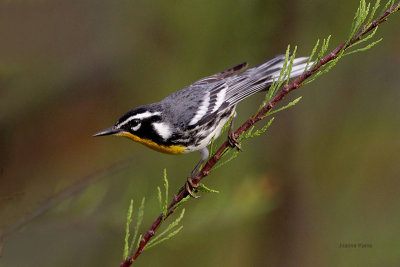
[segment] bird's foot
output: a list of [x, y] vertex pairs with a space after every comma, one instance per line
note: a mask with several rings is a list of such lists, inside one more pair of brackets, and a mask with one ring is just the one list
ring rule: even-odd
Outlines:
[[239, 151], [242, 151], [242, 149], [239, 143], [239, 142], [235, 136], [234, 125], [234, 121], [235, 115], [233, 115], [231, 121], [230, 126], [228, 132], [228, 143], [232, 148], [236, 147]]
[[191, 197], [196, 199], [200, 197], [201, 196], [195, 195], [193, 191], [197, 189], [199, 185], [194, 183], [191, 175], [190, 177], [188, 177], [186, 182], [185, 185], [186, 190]]
[[242, 149], [239, 142], [235, 136], [234, 132], [233, 131], [229, 131], [228, 136], [228, 142], [229, 146], [234, 147], [232, 148], [236, 147], [239, 151], [242, 151]]

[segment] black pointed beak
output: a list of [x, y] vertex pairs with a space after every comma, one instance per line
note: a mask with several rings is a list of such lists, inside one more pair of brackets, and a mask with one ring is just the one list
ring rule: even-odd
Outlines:
[[111, 127], [110, 127], [99, 132], [93, 135], [93, 137], [109, 135], [111, 135], [121, 132], [121, 130], [116, 128], [117, 127], [113, 126]]

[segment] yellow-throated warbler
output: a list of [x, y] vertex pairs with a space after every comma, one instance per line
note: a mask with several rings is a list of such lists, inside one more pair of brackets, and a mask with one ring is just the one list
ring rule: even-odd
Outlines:
[[[274, 79], [278, 78], [285, 62], [285, 55], [280, 55], [258, 66], [243, 72], [247, 67], [247, 63], [243, 63], [219, 73], [202, 79], [166, 97], [159, 102], [138, 107], [128, 112], [119, 119], [114, 126], [98, 132], [93, 136], [113, 135], [124, 136], [158, 151], [171, 154], [182, 154], [200, 150], [201, 159], [192, 172], [186, 184], [186, 188], [193, 197], [191, 190], [195, 187], [191, 180], [202, 164], [210, 156], [207, 147], [211, 141], [219, 136], [222, 128], [234, 114], [237, 103], [255, 93], [268, 89]], [[308, 58], [304, 57], [294, 59], [290, 75], [291, 78], [301, 75], [305, 70]], [[239, 147], [233, 135], [233, 124], [231, 124], [228, 136], [229, 143], [233, 146]]]

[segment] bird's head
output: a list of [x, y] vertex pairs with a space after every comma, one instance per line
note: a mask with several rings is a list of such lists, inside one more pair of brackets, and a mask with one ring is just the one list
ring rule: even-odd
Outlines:
[[143, 106], [134, 109], [128, 112], [119, 119], [114, 125], [95, 134], [93, 136], [97, 137], [98, 136], [112, 135], [121, 136], [127, 137], [134, 140], [134, 141], [138, 141], [137, 138], [148, 139], [152, 140], [156, 142], [164, 137], [156, 130], [160, 128], [161, 120], [161, 112], [147, 106]]
[[123, 136], [132, 140], [143, 144], [153, 149], [164, 153], [173, 154], [180, 154], [185, 153], [184, 147], [172, 144], [169, 140], [172, 135], [173, 137], [173, 128], [169, 123], [162, 121], [162, 113], [160, 108], [154, 104], [151, 105], [141, 106], [130, 111], [121, 117], [114, 126], [105, 129], [93, 135], [94, 137], [109, 135]]

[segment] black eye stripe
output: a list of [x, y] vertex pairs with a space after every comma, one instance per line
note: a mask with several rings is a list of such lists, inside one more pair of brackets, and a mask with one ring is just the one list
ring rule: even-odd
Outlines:
[[131, 126], [135, 126], [139, 124], [140, 122], [140, 120], [139, 119], [135, 119], [131, 121], [130, 124]]

